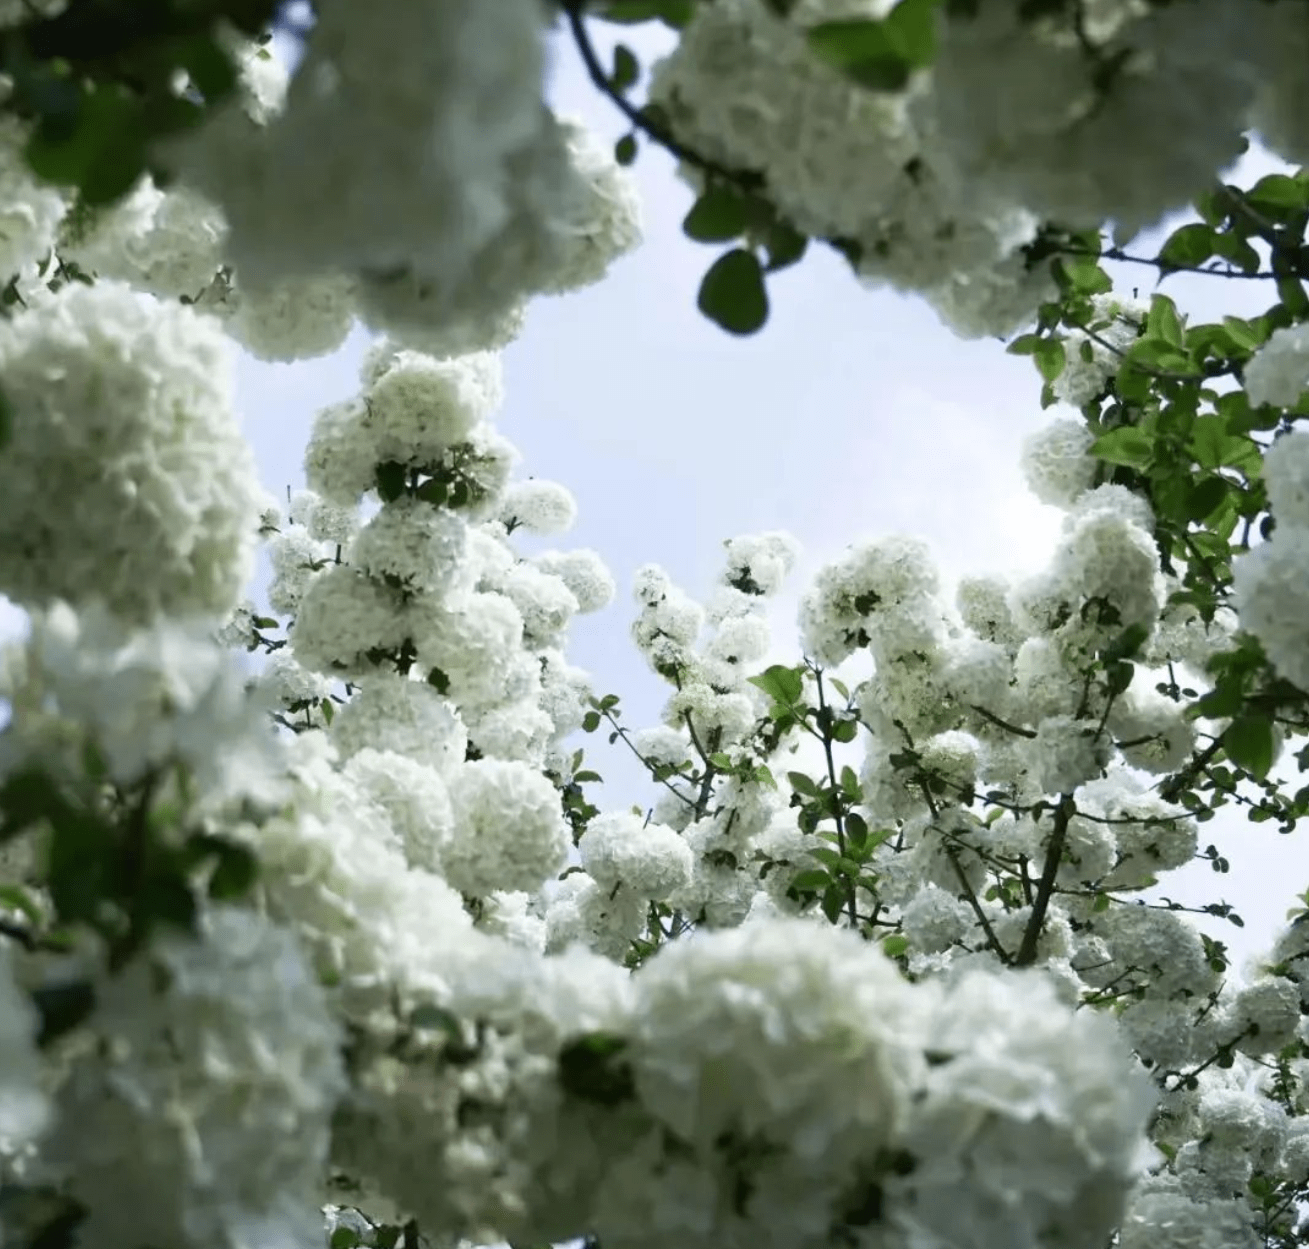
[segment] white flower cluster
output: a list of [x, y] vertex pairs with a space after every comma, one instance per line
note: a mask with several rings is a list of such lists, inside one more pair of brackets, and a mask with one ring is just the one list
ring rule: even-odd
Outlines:
[[501, 347], [515, 335], [527, 296], [571, 290], [592, 283], [640, 239], [640, 212], [630, 177], [580, 124], [556, 118], [543, 104], [546, 15], [538, 0], [513, 0], [493, 7], [464, 0], [436, 7], [400, 0], [365, 9], [339, 0], [323, 6], [284, 97], [275, 70], [261, 65], [258, 50], [243, 57], [243, 107], [227, 107], [198, 133], [170, 145], [169, 158], [186, 185], [219, 204], [230, 229], [225, 246], [237, 279], [220, 297], [233, 336], [268, 360], [298, 357], [333, 349], [344, 337], [355, 311], [368, 325], [436, 355], [465, 354], [476, 347]]
[[0, 365], [11, 426], [0, 463], [0, 495], [5, 500], [0, 549], [0, 589], [18, 604], [39, 606], [61, 598], [76, 605], [99, 599], [124, 618], [145, 621], [162, 613], [223, 615], [234, 606], [252, 569], [261, 496], [251, 448], [242, 436], [233, 407], [231, 347], [213, 322], [178, 304], [160, 301], [111, 281], [89, 286], [75, 282], [0, 325]]
[[1264, 456], [1264, 472], [1275, 528], [1270, 539], [1233, 561], [1233, 602], [1242, 629], [1257, 637], [1277, 671], [1287, 680], [1303, 689], [1309, 689], [1309, 432], [1298, 428], [1279, 438]]
[[321, 1226], [320, 1178], [328, 1155], [331, 1115], [347, 1084], [341, 1058], [342, 1030], [293, 936], [248, 909], [214, 909], [199, 940], [162, 936], [123, 973], [99, 984], [89, 1053], [82, 1053], [56, 1096], [57, 1119], [43, 1150], [45, 1160], [85, 1209], [84, 1233], [99, 1243], [120, 1243], [139, 1236], [156, 1243], [224, 1245], [309, 1243]]

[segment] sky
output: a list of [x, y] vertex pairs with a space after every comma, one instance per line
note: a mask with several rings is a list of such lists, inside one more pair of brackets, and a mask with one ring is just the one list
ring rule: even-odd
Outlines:
[[[690, 593], [703, 600], [719, 571], [723, 541], [739, 534], [782, 528], [801, 540], [803, 558], [774, 611], [778, 658], [796, 662], [795, 610], [799, 595], [819, 568], [856, 540], [899, 532], [928, 540], [948, 581], [966, 573], [1019, 573], [1039, 570], [1052, 551], [1062, 515], [1029, 495], [1017, 467], [1023, 439], [1062, 413], [1039, 407], [1040, 382], [1030, 361], [1007, 355], [1000, 341], [960, 341], [915, 297], [860, 287], [838, 256], [814, 245], [801, 263], [770, 281], [772, 315], [754, 338], [729, 337], [694, 307], [699, 279], [718, 252], [684, 238], [679, 225], [694, 198], [664, 153], [645, 144], [634, 169], [645, 211], [645, 243], [592, 289], [532, 303], [523, 335], [504, 352], [507, 400], [496, 424], [522, 451], [521, 473], [563, 482], [579, 500], [579, 521], [570, 535], [522, 546], [591, 547], [604, 557], [620, 586], [611, 607], [573, 622], [569, 658], [592, 673], [597, 694], [619, 693], [631, 728], [656, 723], [666, 691], [630, 643], [632, 573], [644, 563], [660, 563]], [[1226, 943], [1237, 964], [1265, 949], [1309, 879], [1308, 859], [1293, 839], [1226, 813], [1201, 830], [1231, 862], [1231, 873], [1217, 877], [1206, 862], [1170, 874], [1157, 892], [1193, 906], [1225, 899], [1244, 917], [1246, 928], [1204, 918], [1201, 926]], [[315, 411], [356, 391], [356, 370], [368, 338], [358, 331], [336, 356], [283, 367], [241, 360], [238, 396], [267, 486], [278, 492], [303, 484], [301, 458]], [[1272, 298], [1264, 284], [1178, 274], [1163, 287], [1196, 320], [1262, 313]], [[551, 102], [613, 141], [627, 130], [616, 109], [592, 87], [571, 44], [555, 46]], [[654, 791], [633, 759], [599, 734], [579, 741], [604, 779], [602, 810], [652, 802]], [[606, 63], [617, 31], [647, 67], [673, 40], [653, 24], [621, 29], [596, 25], [594, 39]], [[1148, 298], [1156, 274], [1149, 268], [1113, 263], [1114, 280]], [[1283, 166], [1255, 147], [1228, 178], [1243, 183]], [[1131, 248], [1150, 256], [1172, 225], [1167, 222]]]

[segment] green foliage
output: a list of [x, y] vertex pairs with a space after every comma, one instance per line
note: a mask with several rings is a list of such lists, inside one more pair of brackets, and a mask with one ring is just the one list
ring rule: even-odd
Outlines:
[[607, 0], [595, 7], [595, 16], [604, 20], [620, 24], [638, 24], [657, 19], [672, 29], [679, 30], [687, 24], [694, 12], [695, 0]]
[[703, 314], [729, 333], [748, 336], [763, 327], [767, 319], [769, 307], [763, 269], [754, 252], [737, 247], [721, 256], [704, 275], [699, 289], [698, 306]]
[[914, 71], [929, 67], [935, 54], [939, 0], [901, 0], [885, 19], [831, 21], [810, 26], [806, 32], [809, 48], [821, 59], [858, 84], [875, 91], [900, 92], [906, 87]]
[[[146, 170], [165, 182], [169, 174], [153, 157], [159, 142], [198, 127], [235, 90], [237, 67], [217, 34], [225, 23], [253, 38], [263, 32], [278, 11], [278, 0], [100, 0], [73, 4], [54, 17], [30, 21], [0, 32], [0, 67], [14, 83], [6, 107], [34, 124], [27, 154], [32, 170], [52, 183], [76, 189], [80, 201], [88, 205], [108, 204], [120, 198]], [[192, 93], [179, 97], [173, 79], [182, 70], [189, 75]]]
[[635, 1078], [631, 1066], [621, 1057], [629, 1045], [625, 1038], [610, 1033], [596, 1032], [583, 1035], [565, 1045], [559, 1055], [559, 1079], [564, 1090], [578, 1099], [606, 1106], [613, 1106], [632, 1099], [635, 1094]]

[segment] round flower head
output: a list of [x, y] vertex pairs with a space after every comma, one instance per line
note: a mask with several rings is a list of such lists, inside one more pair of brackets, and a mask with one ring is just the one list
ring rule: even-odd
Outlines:
[[1279, 524], [1309, 527], [1309, 432], [1298, 426], [1288, 433], [1277, 438], [1265, 454], [1263, 462], [1263, 474], [1273, 515]]
[[571, 528], [576, 517], [576, 502], [569, 490], [558, 483], [533, 479], [515, 484], [507, 490], [500, 506], [500, 515], [507, 525], [523, 528], [530, 533], [546, 535], [561, 534]]
[[615, 580], [598, 553], [584, 548], [566, 552], [548, 551], [533, 557], [531, 562], [543, 571], [559, 577], [573, 594], [578, 603], [578, 610], [583, 613], [596, 611], [608, 605], [614, 598], [616, 591]]
[[344, 1036], [294, 936], [249, 909], [221, 908], [205, 918], [198, 937], [162, 934], [124, 970], [99, 985], [91, 1027], [99, 1043], [75, 1061], [59, 1093], [59, 1119], [46, 1148], [51, 1163], [70, 1177], [71, 1191], [87, 1212], [84, 1225], [95, 1243], [213, 1244], [310, 1243], [322, 1225], [317, 1182], [327, 1162], [332, 1113], [346, 1088], [341, 1057]]
[[394, 460], [408, 465], [438, 461], [447, 449], [466, 440], [476, 425], [500, 407], [503, 397], [500, 357], [486, 352], [447, 361], [408, 351], [400, 352], [365, 393], [369, 424], [380, 460]]
[[646, 822], [629, 812], [600, 816], [591, 821], [579, 844], [583, 867], [601, 888], [611, 890], [623, 884], [646, 898], [660, 901], [690, 884], [692, 873], [692, 851], [684, 839], [667, 826]]
[[1092, 485], [1098, 462], [1087, 453], [1094, 439], [1087, 427], [1080, 421], [1065, 418], [1026, 438], [1023, 449], [1022, 467], [1027, 484], [1041, 502], [1058, 506], [1067, 506]]
[[1246, 392], [1253, 406], [1270, 405], [1286, 408], [1295, 405], [1309, 385], [1309, 323], [1300, 323], [1293, 326], [1276, 329], [1245, 365], [1243, 379]]
[[242, 436], [233, 406], [231, 349], [215, 322], [175, 303], [161, 302], [110, 281], [88, 286], [75, 282], [0, 326], [0, 364], [11, 425], [0, 464], [5, 529], [0, 547], [0, 590], [22, 605], [100, 598], [126, 619], [144, 620], [162, 613], [223, 615], [234, 606], [251, 571], [262, 496], [250, 448]]
[[351, 700], [334, 716], [329, 734], [343, 759], [348, 759], [363, 749], [373, 748], [401, 755], [431, 768], [447, 778], [463, 763], [467, 742], [467, 734], [455, 708], [428, 683], [393, 674], [377, 673], [365, 680]]
[[450, 793], [455, 819], [452, 836], [442, 855], [442, 873], [453, 887], [468, 895], [483, 896], [504, 889], [535, 892], [566, 863], [569, 840], [556, 788], [532, 766], [512, 761], [481, 759], [458, 768], [450, 778]]

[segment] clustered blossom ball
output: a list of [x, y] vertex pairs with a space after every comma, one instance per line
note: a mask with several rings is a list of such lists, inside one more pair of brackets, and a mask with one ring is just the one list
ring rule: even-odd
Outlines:
[[11, 426], [0, 462], [0, 491], [5, 503], [0, 559], [0, 590], [19, 604], [37, 606], [61, 598], [77, 604], [98, 597], [126, 619], [145, 621], [161, 613], [225, 615], [237, 602], [251, 570], [262, 496], [251, 449], [241, 433], [233, 405], [233, 361], [230, 346], [215, 323], [178, 304], [156, 300], [113, 281], [87, 286], [77, 282], [0, 325], [0, 363]]

